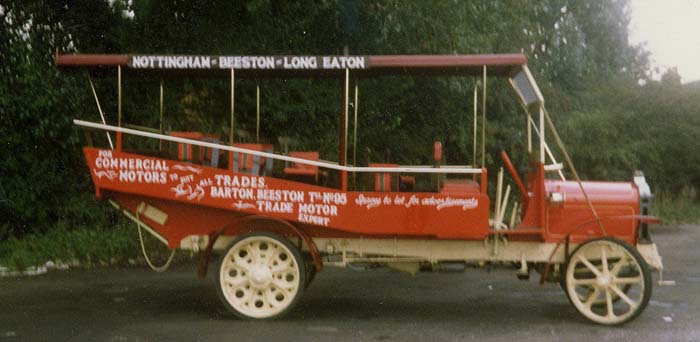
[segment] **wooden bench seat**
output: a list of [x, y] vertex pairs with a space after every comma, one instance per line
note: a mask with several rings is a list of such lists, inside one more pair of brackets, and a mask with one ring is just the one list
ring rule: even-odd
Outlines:
[[[284, 167], [283, 172], [287, 175], [294, 176], [312, 178], [317, 184], [319, 179], [319, 166], [304, 164], [295, 162], [292, 167]], [[290, 157], [315, 161], [319, 161], [319, 152], [315, 151], [290, 151], [289, 154]]]
[[[249, 173], [255, 175], [272, 175], [273, 160], [268, 158], [263, 157], [240, 152], [230, 152], [229, 157], [229, 169], [235, 172]], [[233, 147], [236, 147], [256, 151], [269, 153], [273, 153], [273, 145], [269, 144], [245, 143], [233, 144]]]

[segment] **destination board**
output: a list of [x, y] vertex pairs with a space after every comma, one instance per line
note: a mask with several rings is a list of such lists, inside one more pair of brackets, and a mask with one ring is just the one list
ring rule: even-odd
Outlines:
[[190, 55], [134, 55], [129, 58], [129, 67], [137, 69], [232, 69], [255, 70], [328, 70], [357, 69], [368, 69], [368, 58], [364, 56], [256, 56], [252, 55], [230, 56]]

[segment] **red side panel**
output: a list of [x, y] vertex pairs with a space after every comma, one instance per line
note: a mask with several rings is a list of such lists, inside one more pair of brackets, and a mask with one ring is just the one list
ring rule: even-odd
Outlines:
[[[193, 224], [171, 223], [170, 217], [162, 227], [154, 226], [170, 239], [219, 229], [228, 218], [226, 213], [245, 215], [262, 215], [324, 228], [329, 231], [340, 231], [349, 234], [407, 236], [453, 239], [484, 239], [488, 234], [489, 199], [485, 194], [479, 193], [456, 195], [433, 193], [391, 192], [345, 192], [340, 190], [268, 177], [256, 176], [181, 162], [108, 150], [85, 148], [84, 151], [96, 189], [129, 195], [129, 202], [139, 197], [150, 204], [177, 202], [187, 206], [170, 209], [171, 205], [162, 205], [159, 209], [174, 217], [185, 215], [190, 218], [177, 218]], [[208, 215], [209, 211], [185, 210], [184, 207], [223, 209], [215, 214]], [[324, 232], [320, 229], [313, 232]]]

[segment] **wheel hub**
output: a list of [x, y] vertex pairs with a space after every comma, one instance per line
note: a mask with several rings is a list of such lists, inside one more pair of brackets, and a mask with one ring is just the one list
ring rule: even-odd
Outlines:
[[268, 284], [272, 279], [272, 273], [268, 266], [263, 265], [259, 265], [251, 270], [251, 280], [255, 286], [264, 286]]
[[606, 275], [604, 275], [598, 278], [598, 285], [606, 288], [611, 284], [611, 280], [610, 276]]

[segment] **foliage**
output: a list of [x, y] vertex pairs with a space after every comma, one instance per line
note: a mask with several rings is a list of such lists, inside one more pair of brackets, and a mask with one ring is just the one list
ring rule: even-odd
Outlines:
[[[110, 224], [100, 222], [102, 226], [61, 227], [51, 229], [44, 233], [38, 234], [27, 234], [20, 239], [13, 237], [0, 242], [0, 267], [5, 267], [11, 270], [23, 270], [28, 267], [42, 265], [50, 261], [57, 265], [61, 264], [76, 267], [139, 265], [146, 265], [142, 252], [137, 231], [135, 224], [125, 219], [119, 219]], [[157, 265], [163, 264], [170, 255], [171, 251], [147, 232], [143, 230], [144, 247], [150, 259]], [[189, 259], [193, 256], [178, 252], [173, 260], [177, 262]], [[73, 208], [73, 212], [82, 212]]]
[[697, 190], [700, 179], [700, 156], [693, 152], [700, 150], [700, 141], [696, 138], [700, 132], [700, 97], [695, 87], [667, 81], [652, 81], [643, 86], [625, 86], [628, 81], [615, 80], [576, 94], [585, 108], [563, 114], [560, 126], [565, 140], [585, 143], [569, 144], [576, 165], [581, 165], [582, 173], [589, 178], [600, 179], [627, 180], [635, 169], [644, 170], [650, 183], [658, 189], [677, 194], [684, 188], [689, 187]]
[[0, 90], [0, 145], [3, 149], [0, 172], [1, 186], [1, 211], [6, 219], [0, 228], [0, 238], [32, 232], [42, 232], [65, 219], [65, 208], [75, 208], [75, 204], [66, 204], [72, 195], [89, 190], [86, 176], [80, 164], [79, 140], [71, 124], [71, 117], [65, 113], [75, 113], [80, 111], [81, 94], [73, 90], [77, 88], [73, 77], [62, 75], [52, 65], [52, 50], [69, 44], [59, 20], [55, 20], [56, 14], [35, 4], [23, 9], [16, 5], [3, 5], [3, 12], [0, 16], [3, 26], [0, 32], [0, 59], [2, 60]]
[[129, 258], [135, 260], [138, 256], [139, 250], [136, 232], [131, 226], [127, 227], [120, 226], [119, 228], [105, 227], [88, 227], [76, 229], [50, 229], [46, 233], [25, 235], [22, 239], [12, 238], [0, 242], [0, 266], [21, 270], [31, 266], [42, 265], [48, 261], [68, 264], [78, 261], [84, 266], [90, 266], [94, 264], [126, 264]]

